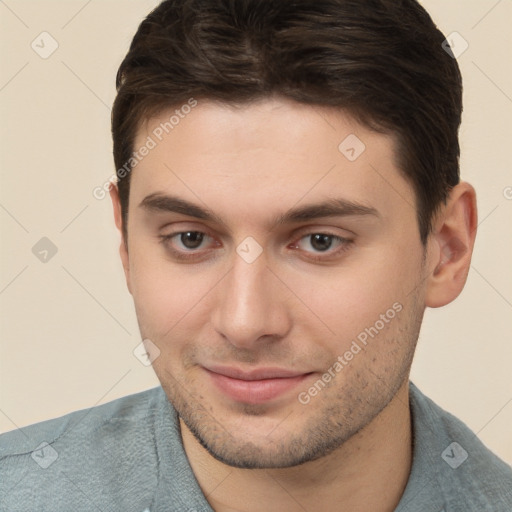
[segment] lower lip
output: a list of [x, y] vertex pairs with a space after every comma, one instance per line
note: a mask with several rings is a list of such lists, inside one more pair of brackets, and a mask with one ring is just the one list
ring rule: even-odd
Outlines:
[[208, 372], [215, 386], [226, 395], [233, 400], [249, 404], [260, 404], [272, 400], [289, 391], [305, 380], [311, 374], [307, 374], [286, 378], [275, 378], [260, 380], [252, 380], [250, 381], [237, 379], [209, 371]]

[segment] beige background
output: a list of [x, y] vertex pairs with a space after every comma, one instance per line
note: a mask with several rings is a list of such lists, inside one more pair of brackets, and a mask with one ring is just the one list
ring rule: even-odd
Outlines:
[[[159, 384], [151, 367], [144, 367], [131, 351], [140, 343], [132, 302], [125, 286], [117, 253], [119, 237], [112, 225], [110, 199], [96, 200], [91, 191], [105, 182], [113, 172], [109, 121], [114, 92], [115, 72], [141, 19], [157, 2], [153, 0], [32, 1], [8, 0], [0, 3], [0, 120], [0, 164], [1, 168], [0, 223], [2, 238], [0, 285], [1, 320], [0, 371], [0, 432], [97, 405]], [[465, 85], [465, 110], [461, 132], [463, 178], [473, 183], [478, 190], [480, 224], [473, 264], [465, 291], [456, 302], [442, 309], [427, 312], [412, 373], [413, 381], [437, 402], [467, 423], [490, 448], [512, 464], [512, 345], [511, 341], [512, 283], [512, 259], [511, 222], [512, 206], [511, 143], [512, 139], [511, 2], [504, 0], [423, 0], [424, 5], [446, 35], [457, 30], [470, 46], [459, 58]], [[44, 60], [30, 46], [43, 30], [49, 32], [60, 47]], [[59, 248], [57, 254], [44, 264], [31, 251], [40, 238], [47, 237]], [[47, 38], [44, 49], [52, 48]]]

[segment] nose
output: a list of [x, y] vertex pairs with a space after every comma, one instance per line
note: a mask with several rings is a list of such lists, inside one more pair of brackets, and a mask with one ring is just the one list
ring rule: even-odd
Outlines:
[[217, 290], [216, 305], [211, 318], [215, 329], [221, 336], [234, 346], [241, 349], [255, 349], [264, 342], [268, 343], [284, 337], [291, 327], [291, 316], [288, 311], [286, 295], [283, 285], [269, 269], [264, 253], [250, 264], [237, 254], [235, 254], [232, 268]]

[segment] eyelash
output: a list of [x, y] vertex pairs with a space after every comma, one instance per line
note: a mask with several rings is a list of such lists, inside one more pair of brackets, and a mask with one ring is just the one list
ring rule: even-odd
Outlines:
[[[297, 247], [299, 242], [304, 239], [313, 235], [321, 234], [330, 237], [334, 243], [339, 243], [339, 247], [333, 251], [328, 250], [324, 253], [321, 252], [316, 255], [306, 251], [308, 259], [314, 261], [326, 261], [346, 251], [354, 241], [332, 233], [321, 231], [315, 231], [302, 235], [297, 241], [290, 245]], [[199, 233], [213, 239], [209, 234], [201, 231], [193, 230], [188, 230], [159, 236], [160, 242], [171, 253], [173, 257], [180, 261], [191, 261], [200, 259], [205, 255], [194, 252], [185, 252], [177, 250], [170, 246], [171, 239], [186, 233]]]

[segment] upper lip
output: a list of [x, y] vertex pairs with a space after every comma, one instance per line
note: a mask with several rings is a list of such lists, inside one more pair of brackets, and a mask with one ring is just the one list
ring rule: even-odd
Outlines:
[[260, 380], [278, 378], [291, 378], [304, 375], [311, 372], [304, 372], [285, 369], [272, 367], [264, 367], [248, 370], [243, 370], [239, 368], [222, 366], [210, 366], [204, 368], [208, 371], [232, 378], [245, 381]]

